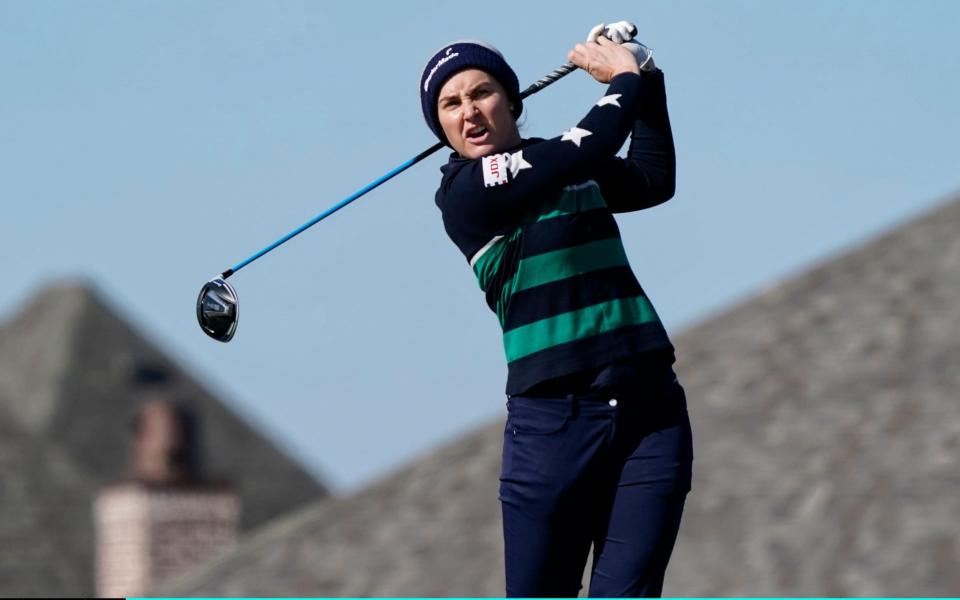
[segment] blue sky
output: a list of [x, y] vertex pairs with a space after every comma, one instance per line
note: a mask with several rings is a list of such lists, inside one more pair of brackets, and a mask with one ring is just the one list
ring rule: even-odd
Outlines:
[[[664, 70], [679, 160], [677, 195], [664, 206], [619, 218], [630, 261], [672, 333], [931, 207], [960, 191], [960, 57], [955, 44], [960, 2], [805, 2], [380, 3], [370, 2], [0, 2], [0, 227], [5, 251], [0, 263], [0, 316], [7, 315], [40, 286], [54, 278], [88, 276], [154, 340], [338, 490], [354, 489], [440, 443], [503, 414], [505, 367], [499, 330], [462, 256], [445, 236], [433, 198], [444, 156], [432, 157], [234, 276], [243, 311], [236, 339], [226, 346], [202, 336], [192, 312], [202, 282], [259, 249], [433, 143], [421, 115], [415, 86], [426, 58], [446, 41], [466, 37], [485, 39], [500, 48], [525, 84], [564, 63], [567, 50], [597, 22], [632, 19]], [[552, 136], [576, 123], [603, 90], [583, 73], [575, 73], [525, 103], [525, 135]]]

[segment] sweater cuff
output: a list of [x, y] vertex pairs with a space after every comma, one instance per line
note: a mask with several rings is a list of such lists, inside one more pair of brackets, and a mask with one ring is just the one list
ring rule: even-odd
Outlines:
[[630, 85], [631, 80], [634, 84], [638, 83], [642, 76], [641, 74], [637, 74], [630, 72], [622, 72], [613, 77], [608, 84], [611, 88], [616, 85]]

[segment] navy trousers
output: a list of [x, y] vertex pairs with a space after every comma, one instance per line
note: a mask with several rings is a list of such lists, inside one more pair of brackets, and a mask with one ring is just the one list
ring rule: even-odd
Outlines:
[[507, 597], [577, 597], [591, 543], [595, 549], [589, 589], [590, 597], [653, 597], [661, 595], [664, 573], [677, 536], [685, 498], [691, 487], [692, 437], [683, 388], [669, 369], [609, 371], [586, 391], [561, 395], [509, 395], [500, 485], [505, 547], [506, 591]]

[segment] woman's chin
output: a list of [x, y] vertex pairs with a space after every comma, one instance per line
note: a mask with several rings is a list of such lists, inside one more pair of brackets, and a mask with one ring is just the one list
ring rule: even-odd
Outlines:
[[496, 152], [498, 149], [495, 144], [488, 141], [480, 142], [479, 143], [471, 142], [466, 143], [461, 155], [467, 158], [479, 158]]

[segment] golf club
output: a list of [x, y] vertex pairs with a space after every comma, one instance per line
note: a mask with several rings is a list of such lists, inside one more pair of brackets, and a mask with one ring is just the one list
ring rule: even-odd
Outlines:
[[[198, 297], [196, 305], [197, 319], [202, 330], [213, 339], [225, 343], [232, 339], [236, 331], [239, 313], [238, 298], [235, 288], [225, 280], [241, 269], [382, 184], [444, 147], [443, 142], [438, 142], [357, 191], [304, 224], [246, 259], [223, 272], [203, 285]], [[532, 84], [520, 93], [521, 100], [543, 89], [578, 68], [574, 63], [566, 63]]]

